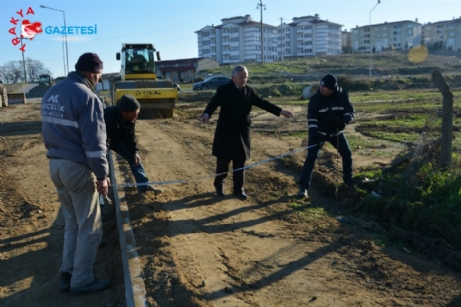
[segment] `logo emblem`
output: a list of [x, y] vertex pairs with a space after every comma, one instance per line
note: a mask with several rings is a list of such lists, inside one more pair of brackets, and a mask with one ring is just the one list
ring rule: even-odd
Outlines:
[[[14, 46], [21, 45], [19, 48], [20, 51], [25, 52], [26, 44], [23, 44], [22, 41], [23, 39], [27, 39], [31, 40], [38, 34], [42, 33], [43, 31], [41, 22], [35, 21], [30, 21], [29, 17], [26, 19], [23, 17], [31, 15], [35, 15], [35, 11], [30, 6], [24, 14], [23, 9], [21, 9], [11, 18], [10, 23], [15, 25], [7, 31], [15, 37], [11, 41]], [[20, 25], [20, 34], [18, 38], [17, 27], [18, 29]], [[20, 16], [19, 19], [16, 15]], [[15, 15], [17, 18], [15, 20]]]

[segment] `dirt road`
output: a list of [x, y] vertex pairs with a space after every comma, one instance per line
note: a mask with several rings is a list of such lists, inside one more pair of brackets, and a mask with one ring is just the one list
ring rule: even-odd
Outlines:
[[[306, 152], [301, 152], [247, 170], [245, 187], [250, 199], [242, 201], [230, 195], [221, 198], [215, 196], [211, 178], [196, 179], [214, 174], [215, 158], [210, 155], [215, 122], [202, 126], [197, 119], [204, 105], [179, 106], [174, 119], [138, 121], [137, 128], [143, 162], [151, 181], [187, 180], [186, 182], [161, 185], [164, 192], [159, 198], [152, 195], [138, 196], [133, 188], [119, 188], [125, 192], [142, 267], [149, 306], [461, 306], [461, 276], [425, 257], [397, 246], [380, 247], [373, 236], [380, 228], [372, 219], [340, 220], [347, 205], [356, 200], [339, 187], [339, 201], [335, 197], [335, 182], [339, 180], [335, 153], [330, 148], [322, 152], [309, 199], [300, 202], [291, 196], [297, 192], [296, 181]], [[113, 279], [113, 287], [107, 291], [76, 297], [57, 289], [57, 275], [61, 256], [63, 222], [54, 188], [49, 178], [45, 150], [41, 142], [39, 104], [11, 106], [3, 111], [1, 128], [2, 202], [0, 209], [1, 260], [0, 265], [0, 306], [123, 306], [124, 298], [123, 281], [113, 206], [105, 208], [109, 221], [104, 223], [107, 246], [99, 251], [96, 275]], [[303, 147], [302, 138], [295, 136], [306, 128], [305, 107], [290, 107], [295, 117], [289, 120], [275, 117], [258, 110], [253, 111], [252, 159], [247, 165]], [[365, 155], [354, 151], [355, 167], [388, 162], [389, 158]], [[118, 161], [124, 182], [134, 182], [131, 174], [123, 161]], [[225, 191], [231, 193], [231, 176], [225, 184]], [[298, 213], [307, 209], [307, 214]]]

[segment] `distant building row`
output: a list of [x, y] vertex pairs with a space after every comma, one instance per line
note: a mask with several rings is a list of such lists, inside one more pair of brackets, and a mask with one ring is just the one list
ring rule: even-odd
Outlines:
[[320, 20], [318, 13], [313, 16], [295, 17], [291, 23], [281, 23], [278, 27], [262, 23], [262, 37], [261, 34], [261, 23], [252, 20], [250, 15], [222, 19], [222, 24], [217, 26], [207, 26], [195, 32], [197, 36], [199, 58], [207, 57], [216, 61], [220, 64], [227, 64], [247, 62], [261, 62], [262, 56], [264, 62], [282, 60], [286, 57], [299, 57], [321, 55], [333, 55], [348, 52], [380, 52], [387, 50], [398, 50], [407, 49], [422, 44], [431, 49], [461, 51], [461, 18], [422, 25], [417, 21], [402, 21], [371, 25], [353, 28], [351, 32], [341, 31], [342, 25], [326, 20]]
[[380, 52], [392, 49], [395, 50], [405, 50], [415, 46], [423, 45], [432, 50], [455, 51], [461, 51], [461, 18], [451, 20], [432, 23], [428, 23], [424, 25], [420, 24], [417, 19], [414, 21], [404, 21], [376, 24], [369, 26], [355, 27], [351, 32], [351, 40], [352, 44], [351, 49], [354, 52], [369, 52], [371, 47], [371, 52]]
[[222, 24], [218, 26], [207, 26], [196, 32], [198, 41], [198, 51], [199, 57], [209, 57], [222, 64], [226, 64], [246, 62], [260, 62], [263, 55], [263, 62], [270, 62], [283, 59], [285, 57], [293, 57], [310, 56], [320, 54], [342, 54], [342, 38], [341, 29], [342, 25], [320, 19], [318, 14], [311, 16], [293, 18], [293, 22], [289, 24], [284, 23], [277, 27], [263, 23], [262, 32], [263, 41], [261, 41], [261, 23], [253, 21], [249, 15], [242, 17], [237, 17], [222, 19]]

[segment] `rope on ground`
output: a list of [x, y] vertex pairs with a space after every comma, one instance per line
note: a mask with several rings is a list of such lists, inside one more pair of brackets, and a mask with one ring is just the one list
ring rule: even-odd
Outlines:
[[[141, 186], [160, 185], [164, 185], [181, 183], [185, 183], [193, 181], [211, 178], [222, 175], [227, 173], [218, 173], [220, 174], [215, 174], [197, 177], [189, 179], [180, 179], [165, 181], [160, 181], [140, 183], [122, 183], [114, 185], [114, 187], [132, 187]], [[241, 168], [231, 170], [231, 172], [236, 172], [255, 167], [259, 165], [265, 164], [269, 162], [283, 158], [308, 149], [320, 145], [318, 144], [315, 144], [301, 148], [279, 155], [275, 157], [260, 161], [246, 166]], [[319, 143], [321, 144], [325, 142]]]

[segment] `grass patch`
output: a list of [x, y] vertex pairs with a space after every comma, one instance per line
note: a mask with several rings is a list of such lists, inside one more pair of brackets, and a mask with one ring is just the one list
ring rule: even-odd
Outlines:
[[357, 154], [362, 155], [381, 157], [389, 158], [395, 156], [396, 153], [392, 150], [387, 150], [387, 148], [392, 148], [396, 146], [395, 142], [387, 141], [381, 138], [377, 139], [373, 138], [367, 138], [351, 134], [346, 133], [346, 137], [350, 146], [351, 150], [353, 151], [353, 155]]
[[[374, 182], [363, 186], [370, 193], [361, 200], [357, 210], [366, 213], [375, 215], [397, 227], [409, 231], [417, 231], [429, 238], [441, 238], [449, 244], [461, 247], [461, 157], [454, 154], [452, 166], [448, 169], [440, 169], [434, 161], [425, 156], [418, 157], [405, 167], [391, 172], [381, 172], [377, 170], [367, 170], [355, 175], [362, 179], [366, 178], [375, 180]], [[380, 197], [373, 196], [371, 191], [377, 193]]]
[[301, 211], [301, 213], [310, 219], [319, 219], [329, 215], [325, 210], [323, 207], [308, 207]]

